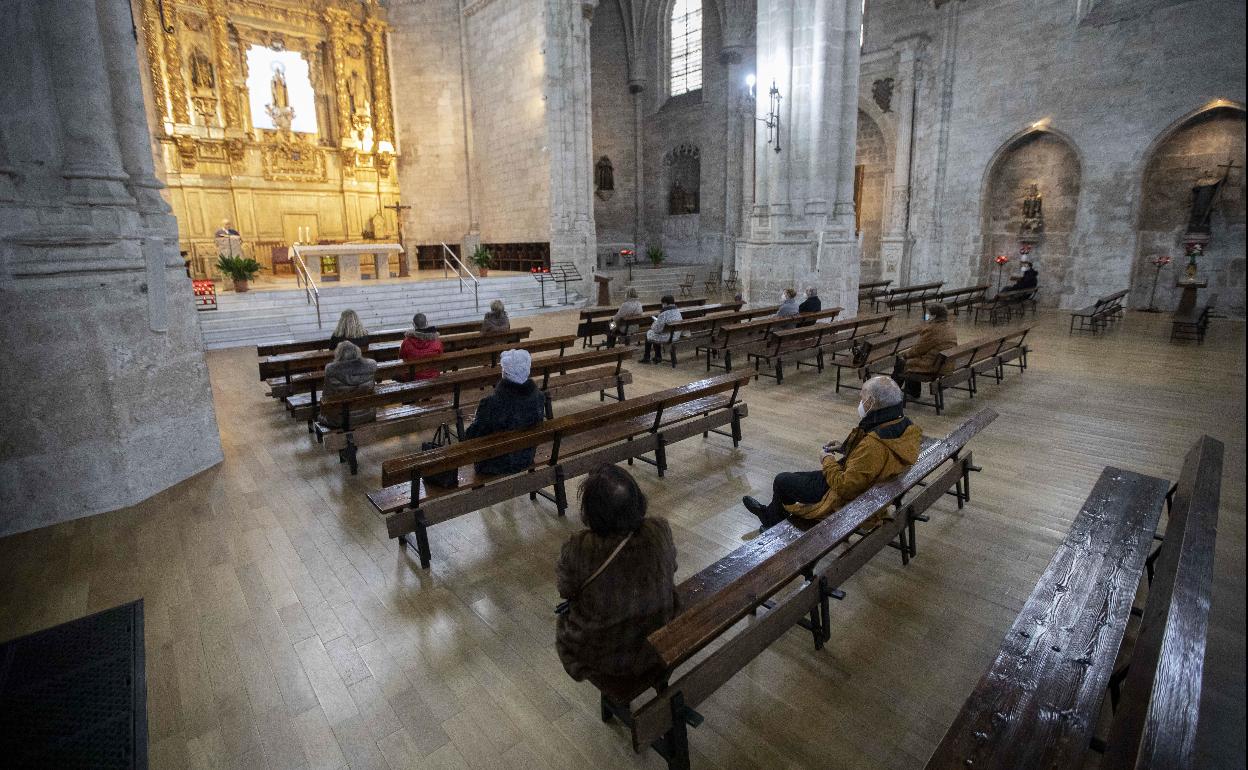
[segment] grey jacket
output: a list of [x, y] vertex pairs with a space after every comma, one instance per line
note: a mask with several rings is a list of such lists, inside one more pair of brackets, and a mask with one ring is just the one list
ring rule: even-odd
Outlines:
[[[670, 306], [663, 309], [656, 318], [649, 329], [646, 334], [648, 340], [652, 342], [664, 342], [669, 340], [670, 332], [664, 331], [667, 324], [683, 320], [680, 310], [675, 306]], [[679, 339], [679, 333], [675, 336]]]
[[[325, 372], [322, 399], [331, 399], [345, 396], [366, 395], [373, 392], [377, 369], [377, 363], [369, 357], [339, 362], [332, 362], [325, 367]], [[331, 406], [321, 409], [321, 422], [331, 427], [343, 428], [341, 409]], [[350, 410], [349, 420], [351, 425], [372, 421], [375, 417], [375, 410], [371, 408]]]
[[[616, 333], [626, 333], [629, 328], [620, 328], [621, 319], [643, 315], [644, 310], [642, 304], [639, 299], [633, 298], [623, 302], [612, 320], [616, 326]], [[630, 327], [634, 325], [630, 323], [625, 326]]]
[[506, 311], [496, 314], [492, 310], [484, 316], [482, 327], [482, 333], [490, 333], [510, 331], [510, 322]]
[[796, 298], [790, 298], [783, 301], [779, 306], [776, 313], [776, 317], [787, 317], [799, 314], [799, 304]]

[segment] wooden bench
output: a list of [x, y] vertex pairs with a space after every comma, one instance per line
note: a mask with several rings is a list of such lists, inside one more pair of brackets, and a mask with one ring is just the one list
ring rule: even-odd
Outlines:
[[892, 290], [883, 300], [890, 310], [895, 310], [899, 307], [904, 307], [908, 316], [912, 306], [917, 305], [922, 307], [931, 302], [937, 301], [940, 296], [943, 283], [938, 282], [907, 287], [902, 287]]
[[[593, 336], [604, 335], [609, 331], [608, 325], [610, 321], [619, 310], [619, 306], [594, 306], [581, 309], [576, 333], [582, 340], [584, 348], [590, 346], [593, 342]], [[706, 305], [706, 297], [678, 298], [675, 303], [678, 308], [685, 308]], [[662, 307], [661, 301], [642, 304], [643, 314], [650, 315], [658, 312]]]
[[944, 282], [937, 281], [928, 283], [885, 289], [881, 295], [872, 298], [872, 304], [873, 312], [878, 312], [881, 305], [893, 306], [889, 303], [895, 303], [899, 306], [915, 299], [920, 298], [924, 301], [937, 296]]
[[661, 340], [662, 346], [666, 349], [673, 368], [675, 368], [679, 349], [691, 346], [695, 348], [695, 353], [700, 354], [702, 343], [711, 339], [720, 326], [747, 321], [774, 315], [779, 305], [765, 306], [740, 311], [739, 304], [734, 302], [738, 309], [727, 312], [715, 312], [692, 317], [682, 310], [682, 321], [668, 323], [664, 328], [665, 339]]
[[[266, 381], [273, 378], [288, 379], [298, 373], [321, 370], [333, 360], [334, 352], [327, 350], [315, 350], [276, 355], [261, 359], [259, 363], [260, 379]], [[517, 327], [507, 331], [487, 333], [476, 332], [439, 336], [445, 352], [504, 344], [513, 344], [527, 338], [531, 332], [530, 327]], [[378, 362], [400, 359], [401, 341], [370, 344], [366, 356]]]
[[[825, 365], [825, 356], [850, 349], [859, 340], [883, 334], [894, 315], [886, 314], [861, 316], [843, 321], [836, 321], [771, 332], [764, 350], [747, 354], [754, 360], [755, 380], [762, 376], [772, 377], [782, 385], [785, 361], [792, 361], [798, 369], [804, 364], [822, 372]], [[774, 374], [770, 374], [763, 368], [764, 364], [768, 367], [774, 367]], [[815, 363], [807, 363], [813, 356]]]
[[1124, 312], [1123, 304], [1130, 291], [1125, 289], [1098, 298], [1092, 305], [1072, 312], [1069, 335], [1076, 331], [1089, 331], [1095, 334], [1106, 329], [1110, 323], [1121, 318]]
[[[554, 351], [561, 357], [576, 341], [574, 334], [557, 337], [521, 341], [516, 343], [461, 350], [411, 362], [399, 360], [378, 363], [376, 381], [390, 380], [405, 376], [414, 381], [414, 372], [436, 369], [439, 373], [481, 366], [497, 366], [501, 354], [507, 350], [522, 349], [534, 354]], [[293, 375], [289, 381], [278, 379], [270, 380], [271, 394], [282, 398], [294, 418], [300, 420], [314, 420], [318, 397], [324, 383], [324, 370]]]
[[860, 304], [864, 302], [873, 301], [878, 298], [886, 296], [888, 292], [888, 287], [892, 282], [890, 279], [859, 284], [858, 300]]
[[853, 370], [857, 375], [860, 383], [865, 383], [874, 373], [891, 372], [896, 359], [913, 345], [920, 333], [920, 329], [915, 328], [907, 330], [859, 336], [851, 346], [837, 351], [825, 361], [836, 367], [835, 393], [839, 393], [842, 388], [858, 390], [860, 386], [850, 384], [843, 379], [843, 370]]
[[[327, 336], [318, 338], [299, 341], [291, 340], [257, 346], [257, 355], [262, 358], [272, 356], [306, 351], [331, 350]], [[475, 321], [437, 325], [438, 333], [449, 335], [481, 331], [482, 321]], [[375, 331], [367, 335], [369, 344], [384, 342], [401, 341], [410, 327]]]
[[904, 565], [917, 554], [915, 523], [928, 520], [927, 510], [946, 493], [956, 496], [960, 508], [970, 497], [969, 473], [977, 470], [967, 449], [968, 442], [996, 418], [996, 413], [986, 409], [960, 425], [944, 439], [926, 440], [916, 464], [898, 477], [876, 485], [828, 517], [812, 525], [786, 520], [678, 585], [678, 614], [647, 637], [665, 671], [650, 697], [642, 698], [650, 683], [600, 685], [602, 720], [618, 718], [629, 728], [635, 752], [650, 747], [667, 760], [668, 768], [689, 768], [688, 727], [700, 725], [702, 718], [693, 710], [771, 644], [797, 624], [811, 633], [816, 650], [831, 638], [830, 599], [845, 596], [838, 588], [881, 550], [892, 545], [900, 551]]
[[[816, 322], [820, 320], [833, 320], [843, 309], [836, 307], [809, 313], [802, 313], [781, 318], [773, 316], [735, 323], [719, 325], [714, 333], [700, 349], [706, 354], [706, 371], [710, 371], [713, 365], [731, 373], [733, 354], [740, 356], [750, 352], [763, 349], [768, 335], [773, 331], [794, 327], [803, 322]], [[716, 359], [723, 360], [716, 364]]]
[[[316, 436], [328, 449], [339, 452], [340, 461], [348, 463], [352, 476], [358, 472], [357, 455], [359, 446], [400, 435], [406, 435], [448, 424], [454, 424], [457, 436], [462, 437], [470, 411], [501, 379], [501, 369], [494, 367], [477, 367], [443, 375], [435, 379], [408, 383], [390, 383], [377, 386], [373, 393], [323, 400], [321, 411], [338, 410], [340, 427], [330, 427], [314, 421]], [[623, 368], [624, 362], [635, 354], [635, 349], [621, 348], [533, 360], [530, 377], [545, 394], [547, 418], [553, 417], [553, 401], [598, 391], [601, 401], [609, 397], [623, 401], [625, 385], [631, 383], [631, 374]], [[356, 425], [351, 424], [350, 411], [376, 409], [375, 419]]]
[[[717, 303], [681, 308], [682, 322], [697, 320], [711, 316], [718, 318], [734, 315], [739, 312], [744, 303], [736, 301], [722, 303]], [[630, 328], [628, 332], [617, 336], [617, 344], [638, 344], [643, 341], [656, 312], [621, 319], [621, 324]]]
[[[1096, 764], [1103, 768], [1193, 769], [1207, 628], [1224, 446], [1206, 435], [1188, 452], [1174, 488], [1165, 480], [1107, 466], [1007, 635], [993, 664], [979, 682], [927, 764], [929, 770], [977, 769], [1080, 768], [1087, 764], [1089, 748], [1105, 754]], [[1106, 741], [1095, 736], [1108, 689], [1112, 712]], [[1150, 554], [1162, 508], [1169, 501], [1168, 521], [1158, 549]], [[1123, 646], [1131, 615], [1143, 616], [1133, 647]], [[1133, 607], [1141, 582], [1149, 583], [1142, 612]]]
[[[382, 468], [382, 489], [368, 494], [368, 499], [385, 518], [389, 536], [400, 540], [401, 546], [410, 546], [407, 536], [413, 533], [422, 568], [429, 566], [431, 555], [426, 531], [430, 526], [524, 494], [535, 500], [539, 495], [554, 502], [561, 517], [568, 507], [566, 482], [602, 464], [639, 459], [654, 465], [661, 477], [668, 467], [665, 447], [684, 438], [713, 432], [730, 437], [735, 447], [741, 440], [741, 419], [749, 413], [744, 402], [738, 401], [739, 389], [750, 381], [748, 373], [722, 375], [553, 419], [531, 429], [501, 433], [385, 461]], [[529, 448], [537, 450], [532, 466], [523, 472], [495, 476], [475, 473], [474, 463]], [[456, 487], [440, 487], [425, 481], [430, 477], [450, 470], [457, 473]], [[553, 496], [543, 490], [553, 486]], [[654, 460], [643, 455], [653, 452]]]
[[943, 291], [937, 296], [935, 301], [944, 305], [957, 316], [961, 308], [969, 308], [983, 301], [989, 288], [987, 284]]
[[994, 325], [1012, 320], [1015, 315], [1023, 316], [1029, 303], [1035, 316], [1037, 307], [1036, 296], [1038, 289], [1023, 289], [998, 292], [991, 300], [984, 300], [973, 305], [974, 313], [974, 322], [978, 323], [982, 314], [986, 314], [990, 323]]
[[1172, 318], [1170, 341], [1194, 340], [1202, 345], [1211, 319], [1214, 315], [1213, 310], [1216, 296], [1198, 312], [1193, 312], [1182, 315], [1177, 315]]
[[929, 402], [908, 398], [908, 403], [920, 404], [934, 407], [938, 416], [946, 406], [944, 394], [946, 390], [962, 390], [972, 398], [978, 391], [978, 377], [987, 374], [993, 377], [998, 384], [1003, 380], [1005, 366], [1012, 366], [1023, 372], [1026, 368], [1029, 349], [1025, 343], [1026, 338], [1032, 327], [982, 338], [937, 353], [938, 374], [907, 377], [927, 383], [933, 400]]

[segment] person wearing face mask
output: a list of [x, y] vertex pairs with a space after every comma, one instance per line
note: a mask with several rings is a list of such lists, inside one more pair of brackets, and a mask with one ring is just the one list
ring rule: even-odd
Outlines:
[[[765, 530], [790, 516], [811, 521], [825, 518], [876, 484], [901, 474], [917, 460], [922, 438], [922, 430], [903, 414], [904, 398], [900, 389], [889, 376], [875, 376], [864, 383], [858, 408], [860, 421], [841, 445], [825, 445], [821, 470], [779, 473], [773, 481], [772, 501], [765, 505], [753, 497], [742, 497], [743, 505], [761, 521], [760, 530]], [[878, 514], [864, 525], [869, 528], [880, 522]], [[836, 459], [834, 453], [842, 454], [841, 460]]]
[[[794, 316], [800, 314], [799, 305], [796, 298], [796, 291], [792, 288], [786, 288], [782, 293], [780, 297], [781, 301], [776, 313], [776, 318], [782, 318]], [[789, 328], [787, 325], [781, 328]]]
[[939, 372], [939, 352], [956, 347], [958, 343], [956, 332], [948, 320], [948, 309], [942, 304], [937, 303], [926, 307], [923, 325], [918, 338], [913, 345], [899, 356], [895, 363], [892, 377], [911, 399], [920, 398], [922, 391], [922, 382]]
[[[671, 332], [666, 329], [667, 325], [682, 320], [682, 316], [672, 295], [666, 295], [661, 298], [661, 312], [653, 318], [652, 324], [646, 333], [646, 339], [644, 353], [641, 363], [650, 363], [659, 364], [663, 363], [662, 348], [662, 342], [673, 338]], [[674, 338], [679, 338], [681, 333], [675, 333]]]
[[1005, 290], [1010, 291], [1033, 289], [1038, 288], [1038, 273], [1034, 268], [1032, 263], [1027, 260], [1022, 260], [1021, 265], [1023, 271], [1021, 276], [1011, 279], [1011, 285]]

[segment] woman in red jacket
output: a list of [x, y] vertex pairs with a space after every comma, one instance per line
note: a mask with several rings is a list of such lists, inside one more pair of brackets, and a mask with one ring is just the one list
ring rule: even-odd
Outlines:
[[[428, 326], [425, 315], [418, 313], [413, 317], [413, 328], [406, 332], [400, 350], [402, 361], [412, 362], [440, 355], [445, 352], [436, 327]], [[411, 374], [404, 374], [403, 381], [434, 379], [440, 375], [440, 368], [434, 367], [429, 369], [417, 370]]]

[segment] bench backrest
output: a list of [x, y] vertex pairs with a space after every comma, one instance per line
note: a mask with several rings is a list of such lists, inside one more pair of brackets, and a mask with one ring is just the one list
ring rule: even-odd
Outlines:
[[822, 319], [833, 319], [843, 310], [839, 306], [810, 313], [801, 313], [791, 316], [780, 318], [774, 316], [718, 326], [716, 335], [719, 346], [725, 346], [753, 338], [763, 339], [775, 327], [785, 327], [805, 321], [818, 321]]
[[890, 355], [895, 355], [908, 347], [921, 332], [919, 328], [910, 329], [862, 337], [855, 345], [855, 350], [853, 354], [855, 363], [859, 365], [864, 365]]
[[[334, 351], [318, 350], [278, 355], [259, 360], [260, 379], [321, 369], [333, 360]], [[532, 330], [528, 327], [515, 327], [506, 331], [486, 333], [478, 331], [453, 335], [439, 336], [445, 352], [493, 345], [514, 343], [527, 338]], [[378, 361], [393, 360], [400, 357], [401, 342], [388, 342], [370, 346], [365, 355]]]
[[[740, 310], [743, 302], [730, 302], [728, 303], [716, 303], [679, 309], [683, 320], [691, 320], [700, 319], [711, 314], [724, 313], [734, 313]], [[639, 315], [622, 318], [620, 323], [639, 324], [649, 320], [653, 317], [654, 313], [644, 313]]]
[[889, 299], [895, 299], [910, 294], [926, 292], [934, 290], [938, 291], [943, 285], [943, 281], [939, 281], [922, 284], [918, 284], [900, 287], [896, 287], [889, 290], [888, 295]]
[[[512, 343], [460, 350], [410, 362], [399, 360], [379, 362], [377, 369], [378, 381], [406, 373], [410, 376], [417, 372], [436, 368], [442, 372], [462, 368], [497, 365], [499, 356], [507, 350], [522, 349], [532, 354], [557, 350], [561, 356], [578, 339], [574, 334], [554, 337], [525, 340]], [[324, 369], [294, 375], [291, 379], [292, 385], [302, 390], [319, 387], [324, 378]]]
[[461, 442], [437, 449], [387, 460], [382, 465], [382, 486], [388, 486], [411, 481], [413, 494], [418, 494], [420, 479], [442, 472], [521, 450], [553, 443], [552, 464], [558, 461], [558, 442], [563, 438], [595, 430], [620, 422], [652, 414], [656, 415], [656, 425], [664, 408], [724, 393], [730, 393], [726, 403], [735, 402], [739, 388], [748, 383], [753, 374], [742, 372], [703, 379], [681, 386], [556, 418], [529, 429], [503, 432]]
[[[260, 358], [304, 351], [330, 350], [328, 337], [319, 337], [315, 339], [303, 340], [290, 340], [277, 343], [271, 343], [257, 346], [257, 353]], [[473, 332], [481, 330], [483, 321], [473, 321], [436, 325], [440, 334], [448, 335]], [[378, 330], [367, 335], [370, 344], [402, 340], [409, 327], [395, 329]]]
[[947, 374], [977, 363], [986, 359], [1022, 345], [1033, 326], [1029, 326], [1021, 329], [981, 338], [937, 353], [937, 371]]
[[939, 296], [940, 299], [953, 299], [968, 295], [983, 295], [988, 291], [989, 286], [985, 284], [981, 285], [971, 286], [956, 289], [940, 291]]
[[[710, 330], [712, 332], [721, 325], [751, 320], [764, 316], [774, 315], [778, 307], [773, 305], [721, 313], [709, 313], [700, 317], [692, 318], [685, 317], [680, 321], [670, 323], [665, 326], [665, 331], [669, 330], [674, 334], [678, 333], [686, 335]], [[681, 315], [686, 315], [683, 309]]]
[[1187, 454], [1172, 499], [1163, 541], [1149, 590], [1139, 635], [1131, 656], [1130, 669], [1122, 686], [1120, 703], [1109, 736], [1104, 768], [1173, 768], [1177, 770], [1192, 767], [1201, 696], [1202, 675], [1212, 585], [1213, 563], [1223, 463], [1224, 444], [1208, 436], [1202, 436]]
[[869, 282], [860, 282], [859, 287], [860, 290], [867, 290], [885, 287], [892, 283], [891, 279], [889, 280], [885, 280]]
[[[501, 378], [501, 368], [491, 366], [465, 369], [441, 375], [437, 378], [408, 383], [387, 383], [375, 387], [371, 393], [342, 395], [324, 398], [320, 406], [321, 410], [342, 410], [345, 428], [348, 412], [353, 409], [371, 408], [449, 395], [453, 396], [452, 404], [458, 405], [462, 393], [489, 387], [498, 383]], [[614, 365], [618, 374], [626, 360], [635, 354], [635, 348], [623, 348], [602, 350], [557, 357], [533, 359], [529, 376], [542, 390], [548, 386], [551, 376], [589, 367]]]
[[[612, 306], [597, 306], [582, 308], [578, 317], [582, 321], [613, 317], [618, 311], [619, 305]], [[695, 298], [685, 298], [676, 300], [677, 307], [683, 308], [706, 304], [707, 297], [697, 297]], [[662, 306], [661, 302], [651, 302], [642, 304], [643, 312], [652, 312], [660, 310]]]

